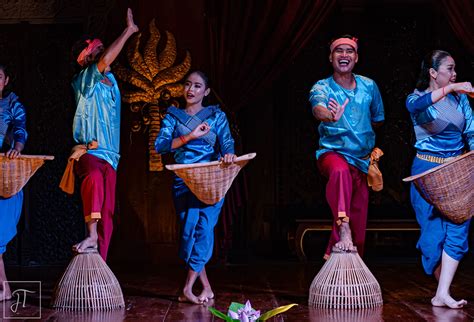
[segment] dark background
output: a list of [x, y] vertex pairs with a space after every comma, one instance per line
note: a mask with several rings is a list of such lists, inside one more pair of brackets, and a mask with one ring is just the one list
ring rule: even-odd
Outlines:
[[[349, 33], [360, 39], [359, 61], [354, 72], [374, 79], [379, 86], [385, 106], [385, 124], [378, 133], [377, 144], [386, 152], [381, 162], [385, 186], [382, 192], [371, 194], [369, 220], [386, 218], [415, 219], [409, 203], [409, 186], [400, 180], [408, 175], [414, 154], [412, 126], [404, 104], [406, 96], [413, 90], [423, 56], [432, 49], [445, 49], [454, 56], [459, 81], [474, 81], [474, 59], [471, 44], [453, 30], [444, 2], [426, 0], [404, 1], [387, 0], [315, 1], [220, 1], [216, 0], [148, 1], [65, 1], [45, 0], [20, 2], [4, 1], [0, 6], [0, 61], [11, 65], [13, 89], [27, 108], [29, 138], [24, 153], [54, 155], [56, 160], [47, 162], [26, 185], [24, 208], [18, 235], [8, 246], [7, 264], [21, 266], [62, 265], [71, 258], [70, 246], [85, 235], [79, 195], [69, 197], [59, 190], [58, 186], [72, 144], [72, 121], [75, 110], [70, 82], [75, 71], [69, 48], [83, 34], [95, 34], [110, 44], [124, 29], [126, 7], [130, 6], [134, 12], [135, 20], [145, 35], [149, 21], [154, 18], [161, 33], [167, 30], [175, 35], [178, 52], [177, 62], [181, 62], [187, 49], [192, 55], [192, 67], [205, 70], [213, 77], [215, 89], [225, 104], [224, 108], [234, 125], [240, 153], [257, 152], [257, 156], [237, 179], [231, 191], [217, 231], [216, 258], [241, 261], [262, 257], [295, 259], [290, 243], [297, 218], [330, 218], [324, 198], [324, 181], [317, 171], [314, 154], [318, 144], [317, 123], [312, 116], [307, 98], [309, 90], [317, 80], [328, 77], [332, 71], [328, 58], [328, 43], [334, 36]], [[109, 260], [118, 263], [132, 261], [159, 263], [177, 260], [176, 251], [179, 231], [171, 198], [171, 175], [167, 172], [151, 173], [147, 171], [147, 132], [131, 133], [131, 125], [136, 116], [124, 103], [122, 110], [121, 160], [118, 174], [116, 222]], [[415, 254], [416, 233], [370, 234], [367, 247], [369, 254], [384, 255]], [[320, 19], [310, 32], [300, 33], [295, 29], [304, 28], [314, 3], [320, 4]], [[320, 258], [328, 235], [322, 234], [309, 239], [312, 257]], [[474, 16], [472, 1], [451, 1], [466, 4], [464, 14]], [[286, 16], [292, 6], [301, 11], [292, 20]]]

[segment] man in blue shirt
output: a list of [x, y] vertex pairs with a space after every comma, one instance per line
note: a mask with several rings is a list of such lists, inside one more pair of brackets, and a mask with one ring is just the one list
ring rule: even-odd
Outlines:
[[132, 12], [128, 8], [127, 17], [127, 26], [121, 35], [106, 50], [99, 39], [85, 39], [78, 42], [73, 50], [78, 63], [82, 68], [72, 81], [77, 107], [73, 125], [73, 135], [76, 142], [87, 148], [87, 153], [81, 156], [75, 167], [75, 171], [81, 180], [81, 193], [83, 204], [83, 210], [88, 229], [88, 237], [72, 247], [74, 250], [80, 253], [89, 248], [99, 248], [99, 252], [103, 259], [106, 260], [113, 228], [112, 218], [114, 213], [115, 199], [116, 172], [119, 160], [120, 130], [120, 92], [116, 81], [110, 70], [110, 66], [119, 54], [129, 37], [139, 30], [134, 22]]
[[318, 129], [320, 138], [319, 145], [316, 155], [319, 170], [328, 180], [326, 188], [326, 197], [334, 217], [333, 229], [326, 252], [325, 259], [329, 256], [333, 246], [345, 251], [352, 251], [356, 245], [359, 253], [363, 254], [368, 205], [368, 195], [367, 176], [370, 154], [375, 144], [375, 135], [373, 128], [381, 124], [384, 119], [384, 109], [380, 93], [374, 81], [366, 77], [351, 73], [358, 60], [358, 48], [357, 39], [350, 36], [343, 36], [331, 42], [329, 59], [333, 67], [333, 75], [316, 83], [311, 89], [309, 98], [312, 108], [313, 115], [321, 122]]

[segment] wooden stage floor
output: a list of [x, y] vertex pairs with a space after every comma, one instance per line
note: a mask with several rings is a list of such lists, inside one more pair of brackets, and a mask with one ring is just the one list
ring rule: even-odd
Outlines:
[[[243, 302], [249, 299], [254, 307], [264, 312], [278, 306], [293, 303], [300, 304], [286, 313], [274, 318], [273, 321], [343, 321], [352, 322], [365, 321], [474, 321], [474, 261], [471, 254], [461, 264], [452, 288], [452, 294], [457, 298], [464, 298], [469, 302], [465, 308], [458, 310], [432, 307], [429, 300], [435, 292], [436, 283], [433, 278], [425, 275], [417, 258], [391, 258], [387, 260], [377, 259], [368, 260], [367, 264], [378, 280], [382, 288], [384, 303], [382, 308], [370, 310], [325, 310], [309, 308], [307, 304], [309, 287], [313, 278], [323, 263], [322, 261], [310, 263], [271, 261], [240, 265], [211, 265], [207, 270], [217, 298], [211, 304], [223, 312], [232, 301]], [[108, 312], [86, 313], [57, 311], [49, 307], [49, 303], [53, 286], [62, 269], [47, 269], [41, 268], [22, 270], [13, 267], [7, 268], [12, 280], [42, 280], [42, 289], [41, 320], [50, 321], [222, 321], [212, 317], [205, 306], [187, 304], [176, 302], [185, 274], [184, 268], [175, 265], [153, 268], [141, 265], [134, 270], [122, 267], [112, 267], [121, 283], [125, 298], [126, 306], [123, 310]], [[39, 306], [28, 301], [25, 306], [17, 311], [32, 316], [39, 314]], [[1, 317], [10, 313], [11, 300], [0, 304]]]

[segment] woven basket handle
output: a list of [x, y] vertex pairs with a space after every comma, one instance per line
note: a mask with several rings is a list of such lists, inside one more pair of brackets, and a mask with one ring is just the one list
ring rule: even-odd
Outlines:
[[[213, 161], [211, 162], [196, 163], [190, 164], [178, 164], [166, 165], [165, 167], [169, 170], [176, 170], [186, 168], [191, 168], [204, 167], [209, 166], [218, 165], [222, 163], [222, 161]], [[246, 161], [255, 158], [256, 154], [257, 153], [250, 153], [237, 157], [234, 162], [235, 163], [242, 161]]]

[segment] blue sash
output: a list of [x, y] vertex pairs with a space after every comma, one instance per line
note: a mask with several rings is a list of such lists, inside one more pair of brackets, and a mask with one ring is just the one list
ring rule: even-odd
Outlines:
[[[177, 130], [180, 135], [184, 135], [188, 134], [193, 131], [196, 127], [202, 123], [216, 112], [217, 106], [209, 106], [205, 107], [200, 111], [194, 115], [189, 115], [183, 110], [173, 106], [168, 108], [168, 113], [174, 116], [179, 122], [177, 126]], [[217, 137], [214, 131], [209, 131], [208, 133], [200, 138], [206, 141], [209, 145], [213, 147], [215, 145]]]

